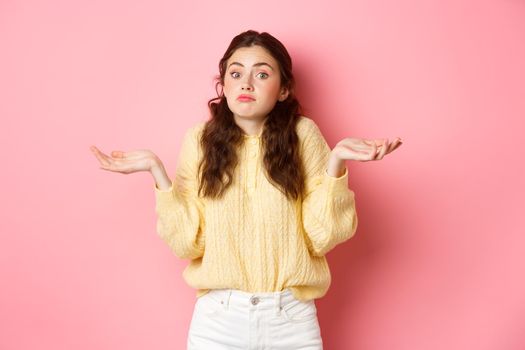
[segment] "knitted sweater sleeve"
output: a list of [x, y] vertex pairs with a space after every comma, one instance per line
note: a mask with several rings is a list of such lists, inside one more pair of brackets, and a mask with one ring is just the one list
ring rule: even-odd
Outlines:
[[307, 237], [307, 245], [310, 252], [313, 256], [323, 256], [337, 245], [351, 238], [356, 232], [358, 220], [355, 205], [355, 196], [353, 191], [348, 188], [348, 170], [345, 166], [344, 174], [339, 177], [333, 177], [327, 174], [327, 167], [331, 151], [319, 128], [312, 120], [308, 120], [306, 131], [302, 147], [306, 179], [306, 189], [302, 204], [302, 219], [303, 227]]
[[184, 259], [195, 259], [203, 256], [204, 250], [204, 233], [203, 204], [197, 193], [198, 188], [197, 171], [199, 157], [201, 153], [198, 144], [198, 126], [192, 126], [184, 135], [182, 142], [177, 169], [171, 187], [166, 190], [160, 190], [155, 183], [154, 187], [156, 202], [155, 210], [157, 214], [156, 232], [168, 245], [177, 257]]

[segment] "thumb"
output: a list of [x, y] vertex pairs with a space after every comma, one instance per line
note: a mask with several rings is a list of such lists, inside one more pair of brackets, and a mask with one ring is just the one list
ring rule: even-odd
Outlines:
[[111, 155], [114, 157], [124, 157], [124, 152], [120, 151], [112, 151]]

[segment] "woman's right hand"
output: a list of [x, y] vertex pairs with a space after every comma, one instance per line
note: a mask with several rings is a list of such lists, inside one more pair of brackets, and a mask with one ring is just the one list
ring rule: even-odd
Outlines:
[[90, 149], [99, 161], [102, 169], [110, 171], [123, 173], [127, 174], [142, 171], [151, 171], [153, 167], [155, 167], [161, 164], [160, 159], [151, 151], [144, 149], [126, 152], [120, 151], [112, 151], [110, 156], [103, 153], [94, 146], [91, 146]]

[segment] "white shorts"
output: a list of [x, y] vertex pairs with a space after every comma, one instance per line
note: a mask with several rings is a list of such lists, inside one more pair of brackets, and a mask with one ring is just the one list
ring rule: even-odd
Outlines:
[[280, 292], [253, 293], [232, 289], [214, 289], [197, 299], [188, 333], [187, 350], [292, 350], [296, 349], [309, 350], [323, 350], [323, 345], [314, 299], [304, 302], [295, 298], [290, 290], [286, 289]]

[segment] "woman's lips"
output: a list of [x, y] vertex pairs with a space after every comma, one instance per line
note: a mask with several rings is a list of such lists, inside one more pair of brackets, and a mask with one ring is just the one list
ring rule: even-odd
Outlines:
[[256, 100], [253, 98], [248, 96], [242, 95], [237, 98], [237, 100], [238, 100], [242, 102], [250, 102]]

